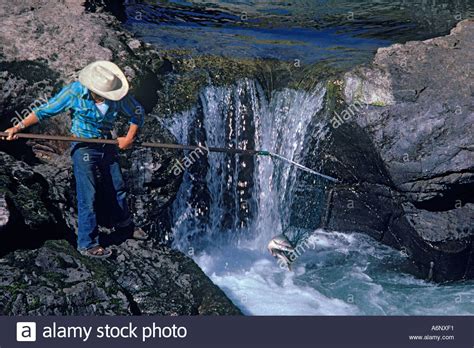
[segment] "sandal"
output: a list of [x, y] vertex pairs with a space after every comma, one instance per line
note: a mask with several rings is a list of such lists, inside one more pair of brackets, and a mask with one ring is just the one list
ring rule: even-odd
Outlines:
[[110, 249], [101, 247], [102, 246], [96, 246], [88, 249], [80, 250], [79, 251], [82, 255], [93, 258], [107, 258], [111, 256], [112, 252]]

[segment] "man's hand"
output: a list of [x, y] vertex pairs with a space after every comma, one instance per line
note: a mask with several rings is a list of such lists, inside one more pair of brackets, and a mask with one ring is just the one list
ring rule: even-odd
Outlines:
[[3, 132], [9, 133], [7, 137], [2, 137], [3, 139], [10, 140], [14, 140], [19, 138], [16, 134], [29, 127], [39, 122], [39, 121], [35, 113], [35, 112], [32, 111], [29, 115], [15, 126], [7, 129]]
[[136, 137], [138, 130], [138, 126], [134, 124], [131, 124], [126, 136], [124, 137], [119, 137], [117, 138], [118, 142], [118, 145], [121, 150], [125, 150], [131, 148], [133, 144], [133, 142]]
[[117, 139], [118, 143], [118, 147], [122, 150], [125, 150], [131, 148], [133, 144], [133, 138], [125, 137], [118, 137]]
[[12, 127], [7, 129], [4, 132], [8, 133], [8, 137], [3, 137], [4, 140], [13, 140], [18, 139], [18, 136], [15, 134], [19, 132], [19, 129], [16, 127]]

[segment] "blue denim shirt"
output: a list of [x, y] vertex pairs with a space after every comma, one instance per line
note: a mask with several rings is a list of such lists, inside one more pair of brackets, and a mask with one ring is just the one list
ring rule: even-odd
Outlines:
[[112, 129], [117, 118], [118, 112], [122, 113], [130, 118], [130, 123], [135, 124], [141, 127], [144, 121], [144, 109], [131, 95], [127, 95], [119, 101], [114, 101], [106, 100], [105, 102], [109, 107], [104, 116], [97, 107], [87, 88], [77, 81], [66, 86], [55, 96], [46, 103], [38, 107], [33, 109], [39, 121], [49, 118], [65, 111], [71, 110], [73, 115], [71, 132], [77, 137], [92, 138], [102, 138], [108, 135]]

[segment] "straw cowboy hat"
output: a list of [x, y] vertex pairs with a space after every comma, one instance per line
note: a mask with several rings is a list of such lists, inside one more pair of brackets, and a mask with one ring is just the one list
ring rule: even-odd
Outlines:
[[79, 74], [79, 82], [91, 91], [109, 100], [116, 101], [120, 100], [128, 93], [129, 85], [125, 75], [117, 65], [108, 61], [96, 61], [83, 68]]

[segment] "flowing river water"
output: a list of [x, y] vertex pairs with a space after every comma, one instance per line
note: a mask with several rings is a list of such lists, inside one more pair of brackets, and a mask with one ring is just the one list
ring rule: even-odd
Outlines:
[[[295, 227], [293, 222], [302, 203], [295, 202], [295, 192], [306, 196], [308, 205], [316, 207], [312, 213], [313, 220], [318, 221], [324, 212], [326, 183], [319, 179], [303, 179], [295, 167], [264, 157], [229, 156], [224, 154], [214, 153], [198, 157], [186, 172], [173, 208], [173, 246], [192, 256], [205, 272], [247, 315], [474, 315], [474, 285], [472, 281], [440, 285], [418, 279], [406, 272], [407, 259], [403, 254], [364, 235]], [[285, 6], [278, 2], [260, 2], [250, 9], [250, 1], [235, 2], [217, 1], [211, 3], [226, 11], [220, 17], [214, 12], [202, 12], [198, 2], [176, 1], [168, 2], [169, 8], [151, 7], [146, 21], [131, 18], [126, 24], [146, 40], [159, 46], [185, 45], [214, 54], [222, 54], [222, 48], [229, 39], [233, 44], [227, 54], [243, 43], [241, 30], [256, 40], [247, 41], [240, 53], [287, 60], [294, 58], [294, 53], [278, 53], [283, 41], [299, 39], [296, 50], [302, 50], [303, 59], [318, 60], [339, 46], [335, 57], [355, 63], [373, 56], [375, 48], [401, 39], [409, 27], [415, 31], [404, 38], [438, 35], [449, 30], [436, 24], [442, 19], [447, 22], [468, 3], [433, 1], [432, 11], [423, 16], [414, 11], [426, 1], [413, 1], [410, 6], [404, 1], [392, 2], [377, 13], [378, 18], [354, 25], [355, 31], [363, 36], [348, 34], [347, 27], [341, 31], [341, 23], [330, 22], [335, 13], [320, 14], [324, 25], [308, 28], [312, 16], [304, 8], [318, 12], [317, 6], [303, 0], [300, 7]], [[224, 147], [257, 148], [273, 151], [298, 162], [303, 162], [308, 138], [317, 149], [318, 139], [324, 138], [326, 125], [316, 118], [326, 92], [322, 84], [310, 91], [283, 89], [268, 93], [253, 79], [242, 79], [229, 86], [209, 86], [202, 90], [197, 106], [163, 121], [180, 142]], [[306, 241], [291, 271], [280, 268], [265, 248], [272, 237], [285, 231], [295, 239]], [[255, 26], [216, 25], [215, 21], [227, 19], [226, 23], [237, 20], [239, 10], [245, 12], [258, 11], [260, 20]], [[293, 13], [305, 27], [283, 29], [285, 16]], [[128, 16], [143, 10], [151, 2], [129, 5]], [[190, 23], [184, 24], [177, 19], [189, 15], [201, 24], [197, 29]], [[275, 27], [261, 27], [268, 16], [275, 16]], [[395, 13], [394, 4], [410, 7], [406, 14]], [[439, 13], [435, 23], [431, 23], [432, 13]], [[213, 42], [209, 44], [209, 37], [223, 34]], [[347, 1], [333, 2], [343, 9]], [[352, 8], [361, 9], [361, 2], [355, 1]], [[374, 1], [379, 7], [388, 2]], [[315, 42], [324, 42], [316, 48], [312, 47]], [[389, 25], [383, 30], [382, 19]]]

